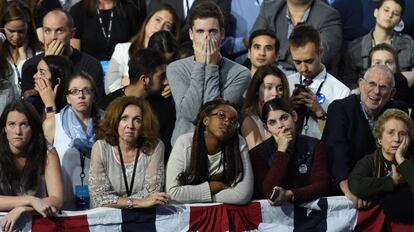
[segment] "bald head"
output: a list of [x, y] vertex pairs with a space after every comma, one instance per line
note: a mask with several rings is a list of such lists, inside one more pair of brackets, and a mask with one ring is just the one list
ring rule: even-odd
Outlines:
[[73, 21], [72, 17], [65, 11], [60, 9], [55, 9], [46, 14], [43, 19], [43, 35], [44, 37], [45, 51], [52, 41], [56, 40], [62, 43], [66, 50], [70, 45], [70, 41], [74, 34]]
[[74, 22], [72, 17], [67, 11], [60, 9], [54, 9], [46, 14], [43, 18], [43, 22], [42, 20], [43, 25], [49, 21], [52, 20], [57, 20], [57, 19], [65, 21], [66, 26], [70, 29], [72, 29], [74, 25]]

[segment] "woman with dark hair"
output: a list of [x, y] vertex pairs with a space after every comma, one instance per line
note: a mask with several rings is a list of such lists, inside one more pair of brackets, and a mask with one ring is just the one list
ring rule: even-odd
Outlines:
[[164, 57], [167, 63], [168, 64], [176, 60], [177, 59], [178, 47], [176, 37], [175, 39], [173, 35], [170, 31], [162, 30], [157, 32], [156, 32], [151, 36], [149, 41], [148, 44], [148, 48], [152, 48], [164, 55]]
[[96, 142], [95, 131], [98, 126], [101, 116], [104, 113], [98, 109], [95, 104], [96, 100], [96, 87], [92, 77], [84, 72], [80, 72], [71, 76], [67, 83], [65, 90], [66, 100], [68, 104], [58, 113], [53, 117], [46, 118], [43, 123], [43, 130], [48, 143], [54, 146], [58, 153], [61, 162], [64, 184], [65, 200], [64, 209], [69, 210], [83, 210], [89, 208], [89, 198], [87, 182], [89, 176], [90, 158], [92, 146]]
[[26, 91], [23, 95], [26, 100], [34, 105], [40, 114], [46, 113], [46, 116], [50, 115], [54, 115], [54, 113], [59, 112], [66, 104], [64, 89], [66, 81], [69, 79], [72, 71], [72, 65], [70, 60], [64, 56], [50, 55], [42, 58], [37, 66], [37, 71], [33, 77], [35, 82], [34, 88]]
[[413, 212], [414, 214], [414, 165], [411, 159], [412, 155], [408, 148], [414, 136], [414, 123], [406, 113], [400, 110], [394, 109], [388, 109], [379, 117], [374, 127], [373, 132], [374, 136], [377, 140], [377, 150], [372, 154], [364, 156], [355, 166], [349, 176], [349, 187], [352, 193], [359, 198], [371, 201], [375, 204], [379, 203], [385, 214], [386, 218], [396, 222], [407, 223], [414, 223]]
[[177, 139], [170, 156], [167, 167], [166, 190], [170, 195], [172, 200], [184, 203], [203, 202], [217, 202], [235, 204], [245, 204], [249, 202], [251, 198], [253, 187], [253, 176], [247, 148], [242, 138], [238, 135], [237, 130], [239, 126], [238, 118], [238, 114], [234, 106], [228, 102], [221, 99], [217, 99], [206, 103], [202, 106], [196, 120], [196, 127], [195, 132], [182, 135]]
[[[13, 87], [8, 78], [11, 74], [13, 70], [11, 66], [8, 62], [6, 57], [0, 55], [0, 114], [4, 109], [6, 105], [15, 99], [15, 96]], [[2, 54], [4, 49], [8, 48], [5, 48], [5, 44], [0, 42], [0, 54]]]
[[241, 128], [241, 134], [245, 139], [249, 150], [270, 137], [271, 135], [267, 133], [260, 119], [261, 116], [262, 106], [268, 101], [275, 98], [280, 98], [289, 99], [289, 85], [285, 75], [276, 65], [270, 64], [259, 67], [255, 73], [247, 90], [246, 99], [245, 97], [243, 108], [244, 119]]
[[385, 43], [381, 43], [373, 47], [369, 53], [368, 58], [368, 65], [371, 66], [378, 64], [382, 64], [388, 66], [394, 74], [396, 92], [393, 98], [397, 100], [406, 102], [409, 108], [414, 108], [414, 71], [406, 72], [401, 72], [399, 64], [398, 54], [391, 45]]
[[70, 12], [74, 20], [76, 32], [71, 42], [72, 46], [91, 55], [101, 61], [107, 61], [110, 59], [116, 44], [126, 42], [135, 34], [145, 17], [146, 9], [138, 9], [135, 3], [131, 1], [119, 0], [82, 0], [71, 7]]
[[21, 100], [17, 100], [7, 105], [3, 113], [0, 118], [0, 140], [2, 144], [0, 148], [0, 211], [11, 211], [0, 221], [0, 226], [5, 231], [12, 231], [16, 221], [23, 213], [35, 211], [44, 217], [55, 214], [63, 205], [63, 189], [59, 159], [54, 149], [48, 149], [47, 144], [42, 130], [41, 121], [33, 106]]
[[267, 198], [272, 205], [280, 205], [284, 202], [291, 202], [295, 204], [300, 204], [327, 195], [329, 188], [329, 179], [328, 164], [325, 150], [321, 141], [315, 138], [296, 133], [295, 127], [295, 123], [297, 119], [297, 114], [286, 99], [276, 98], [265, 103], [262, 110], [262, 120], [266, 128], [272, 137], [250, 150], [250, 155], [254, 172], [255, 182], [255, 199]]
[[[176, 39], [175, 39], [170, 31], [162, 30], [155, 33], [151, 36], [148, 44], [148, 48], [152, 48], [157, 51], [164, 56], [166, 63], [168, 64], [176, 60], [178, 55], [178, 47]], [[164, 87], [161, 93], [161, 97], [164, 99], [158, 99], [161, 101], [165, 100], [168, 101], [173, 102], [171, 90], [168, 81], [166, 77], [164, 80]]]
[[90, 172], [89, 177], [90, 192], [92, 205], [97, 208], [102, 206], [111, 207], [134, 208], [149, 207], [167, 204], [169, 200], [169, 195], [162, 193], [164, 182], [164, 145], [158, 138], [159, 124], [149, 105], [146, 101], [133, 97], [119, 97], [110, 103], [96, 133], [96, 138], [99, 139], [92, 147]]
[[105, 93], [108, 94], [117, 90], [129, 84], [128, 64], [129, 58], [133, 56], [133, 53], [143, 48], [147, 48], [151, 36], [156, 32], [164, 30], [171, 32], [178, 43], [179, 39], [180, 23], [177, 15], [173, 8], [169, 5], [163, 5], [149, 14], [141, 26], [139, 32], [129, 41], [131, 42], [117, 44], [108, 66], [108, 69], [105, 76]]
[[41, 46], [37, 36], [31, 11], [27, 5], [22, 1], [15, 0], [11, 1], [5, 1], [0, 18], [0, 28], [4, 29], [4, 33], [6, 38], [4, 42], [4, 49], [1, 50], [0, 56], [5, 57], [10, 65], [11, 69], [7, 73], [2, 68], [1, 72], [6, 73], [5, 78], [9, 80], [13, 87], [16, 98], [21, 97], [21, 88], [22, 68], [25, 61], [35, 55], [40, 50]]

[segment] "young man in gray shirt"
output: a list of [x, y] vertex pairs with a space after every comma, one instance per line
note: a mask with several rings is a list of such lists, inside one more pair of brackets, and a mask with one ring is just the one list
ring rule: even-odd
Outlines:
[[222, 98], [236, 104], [241, 102], [243, 92], [247, 89], [250, 79], [250, 73], [248, 69], [226, 58], [221, 56], [219, 49], [224, 36], [224, 25], [223, 16], [218, 6], [214, 3], [207, 1], [200, 4], [192, 8], [190, 15], [190, 21], [189, 36], [192, 41], [195, 55], [172, 63], [167, 68], [167, 76], [175, 103], [176, 109], [176, 122], [175, 127], [171, 141], [172, 145], [179, 136], [185, 133], [191, 132], [195, 129], [193, 123], [202, 104], [218, 97]]

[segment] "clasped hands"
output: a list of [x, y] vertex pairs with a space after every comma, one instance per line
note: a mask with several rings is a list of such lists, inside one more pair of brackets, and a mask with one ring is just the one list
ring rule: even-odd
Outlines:
[[204, 39], [194, 40], [193, 43], [194, 54], [196, 62], [206, 64], [211, 64], [216, 65], [218, 64], [220, 59], [221, 59], [219, 44], [217, 40], [214, 36], [209, 36]]

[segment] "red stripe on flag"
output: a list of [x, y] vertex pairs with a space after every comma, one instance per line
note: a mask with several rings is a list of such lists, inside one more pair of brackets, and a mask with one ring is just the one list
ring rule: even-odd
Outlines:
[[244, 206], [229, 205], [225, 204], [212, 206], [194, 206], [190, 207], [190, 221], [189, 230], [194, 231], [241, 231], [252, 230], [257, 229], [259, 225], [262, 221], [261, 208], [260, 202], [253, 202], [249, 204]]
[[89, 232], [89, 228], [88, 224], [87, 215], [78, 215], [80, 216], [60, 217], [51, 217], [43, 218], [39, 216], [34, 216], [32, 222], [32, 231], [35, 232], [53, 231], [66, 232], [72, 231], [83, 232]]
[[401, 232], [414, 231], [414, 224], [405, 224], [397, 223], [390, 221], [388, 224], [388, 231], [397, 232]]
[[355, 231], [372, 232], [376, 232], [381, 231], [381, 229], [385, 221], [385, 216], [382, 209], [379, 205], [375, 205], [370, 208], [371, 209], [365, 210], [359, 210], [358, 213], [358, 217], [357, 224], [355, 230]]

